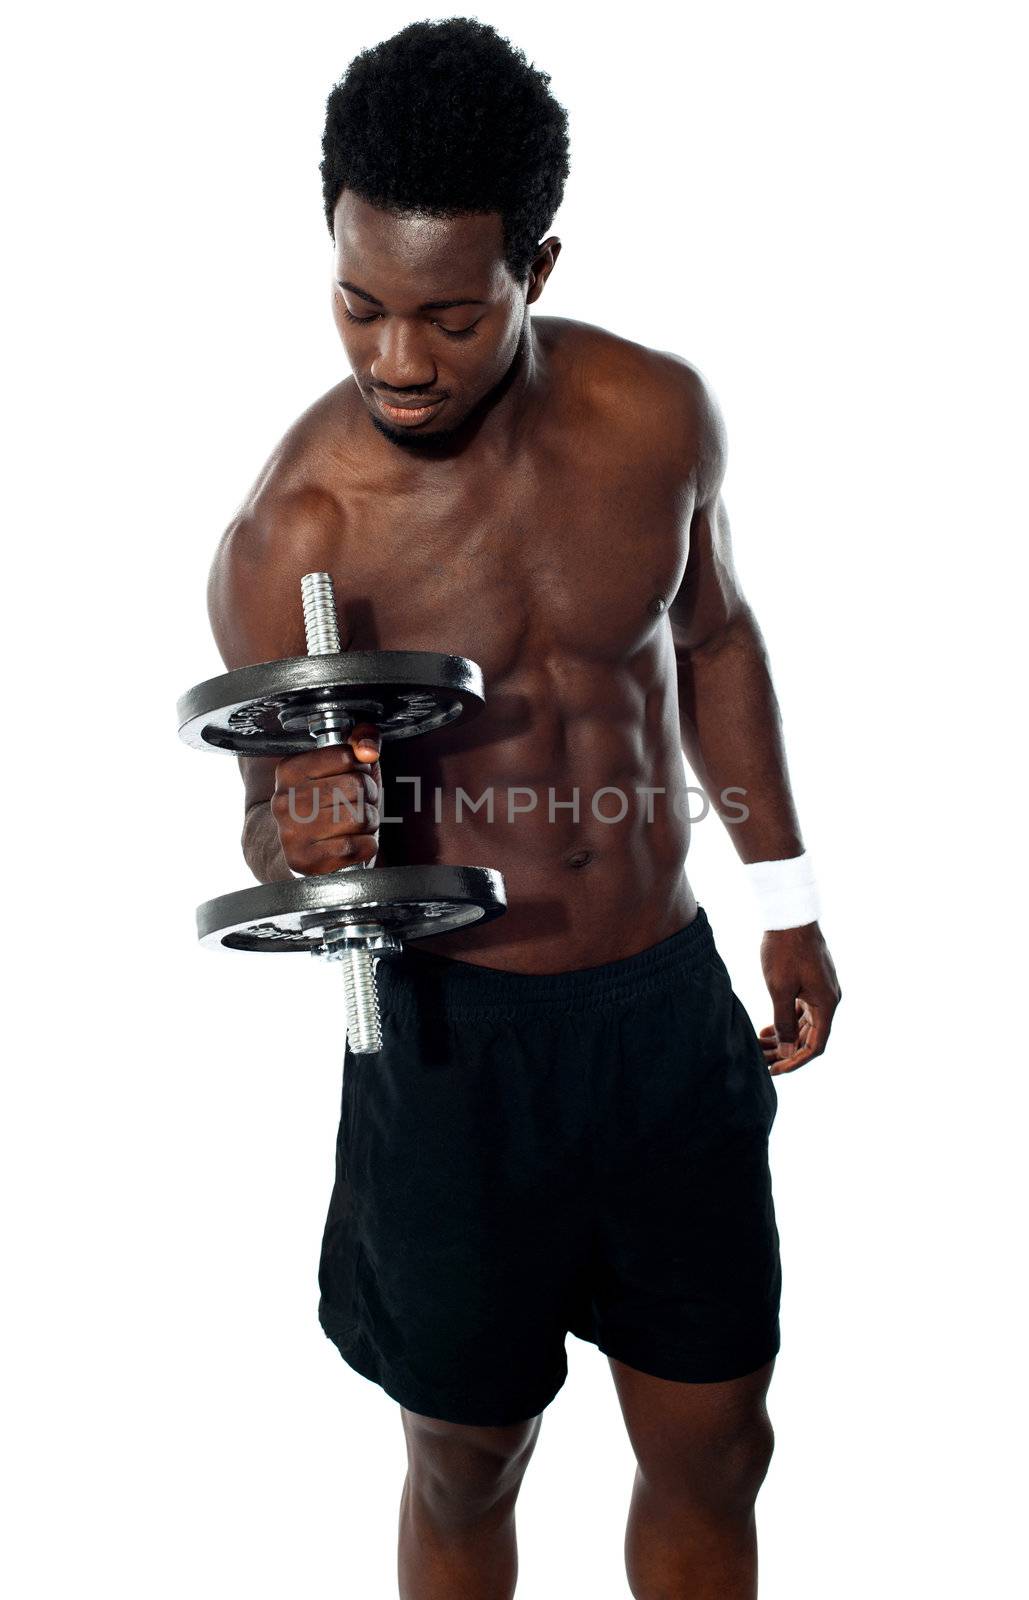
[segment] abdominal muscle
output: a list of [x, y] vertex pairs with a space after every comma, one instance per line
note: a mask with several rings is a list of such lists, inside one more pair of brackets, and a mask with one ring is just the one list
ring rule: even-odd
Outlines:
[[[487, 777], [491, 746], [487, 744], [472, 758], [455, 756], [446, 775], [436, 766], [424, 771], [415, 812], [415, 785], [386, 785], [384, 818], [401, 813], [403, 822], [384, 821], [380, 829], [380, 864], [429, 863], [492, 867], [504, 876], [508, 905], [505, 913], [492, 921], [413, 941], [414, 948], [490, 967], [529, 974], [555, 973], [627, 958], [674, 934], [694, 919], [698, 907], [684, 870], [689, 839], [688, 796], [681, 754], [638, 773], [621, 770], [573, 783], [565, 770], [541, 780]], [[493, 803], [492, 821], [485, 803], [470, 809], [488, 791]], [[570, 807], [578, 788], [578, 818]]]

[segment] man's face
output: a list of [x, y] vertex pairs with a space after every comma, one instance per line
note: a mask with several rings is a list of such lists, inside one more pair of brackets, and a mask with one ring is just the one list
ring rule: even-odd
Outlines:
[[501, 214], [472, 214], [443, 219], [381, 211], [344, 189], [334, 213], [335, 259], [334, 316], [350, 366], [376, 428], [394, 443], [412, 449], [444, 441], [501, 382], [514, 360], [526, 320], [526, 283], [515, 282], [504, 262]]

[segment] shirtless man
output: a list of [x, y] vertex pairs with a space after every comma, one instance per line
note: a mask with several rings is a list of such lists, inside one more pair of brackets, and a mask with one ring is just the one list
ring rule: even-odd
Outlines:
[[[566, 117], [540, 73], [484, 23], [417, 23], [356, 59], [328, 102], [321, 175], [335, 250], [334, 314], [352, 374], [317, 401], [284, 436], [222, 540], [212, 569], [209, 614], [227, 668], [304, 653], [299, 578], [313, 569], [333, 574], [345, 648], [453, 652], [481, 664], [488, 698], [479, 717], [380, 753], [376, 729], [365, 724], [344, 745], [279, 760], [245, 759], [244, 856], [262, 882], [372, 861], [485, 865], [504, 873], [510, 909], [490, 925], [426, 939], [378, 963], [384, 1045], [376, 1056], [346, 1054], [336, 1169], [320, 1264], [320, 1323], [348, 1362], [399, 1402], [409, 1456], [400, 1509], [399, 1581], [402, 1600], [507, 1600], [516, 1582], [515, 1501], [546, 1407], [566, 1378], [565, 1332], [594, 1341], [608, 1357], [638, 1466], [626, 1531], [626, 1569], [635, 1600], [741, 1600], [758, 1592], [754, 1502], [773, 1448], [765, 1398], [779, 1341], [780, 1265], [766, 1154], [780, 1075], [822, 1053], [840, 990], [817, 920], [767, 922], [761, 953], [775, 1018], [758, 1036], [737, 998], [684, 871], [690, 829], [684, 751], [745, 863], [792, 863], [803, 854], [763, 640], [734, 573], [724, 501], [725, 433], [714, 396], [691, 364], [576, 320], [530, 316], [562, 249], [549, 227], [567, 175]], [[611, 265], [619, 294], [632, 292], [632, 260]]]

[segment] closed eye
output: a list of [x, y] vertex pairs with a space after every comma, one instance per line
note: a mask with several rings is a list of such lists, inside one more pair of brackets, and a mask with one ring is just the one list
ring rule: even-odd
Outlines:
[[[464, 329], [456, 330], [448, 329], [433, 321], [433, 325], [448, 338], [457, 339], [467, 338], [474, 334], [479, 324], [475, 323]], [[376, 320], [379, 314], [373, 314], [369, 316], [359, 317], [352, 313], [344, 303], [342, 307], [345, 318], [353, 324], [364, 325]]]

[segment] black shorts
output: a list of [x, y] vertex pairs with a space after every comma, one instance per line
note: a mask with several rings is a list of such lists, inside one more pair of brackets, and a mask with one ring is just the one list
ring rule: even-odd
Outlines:
[[378, 1055], [345, 1056], [335, 1179], [321, 1248], [319, 1321], [346, 1361], [409, 1410], [454, 1423], [501, 1426], [535, 1416], [555, 1397], [567, 1374], [565, 1338], [568, 1331], [628, 1365], [665, 1379], [698, 1382], [732, 1379], [758, 1369], [778, 1352], [781, 1268], [767, 1156], [778, 1096], [752, 1023], [735, 993], [702, 908], [692, 923], [649, 949], [626, 959], [552, 975], [512, 974], [412, 948], [377, 963], [384, 1045]]

